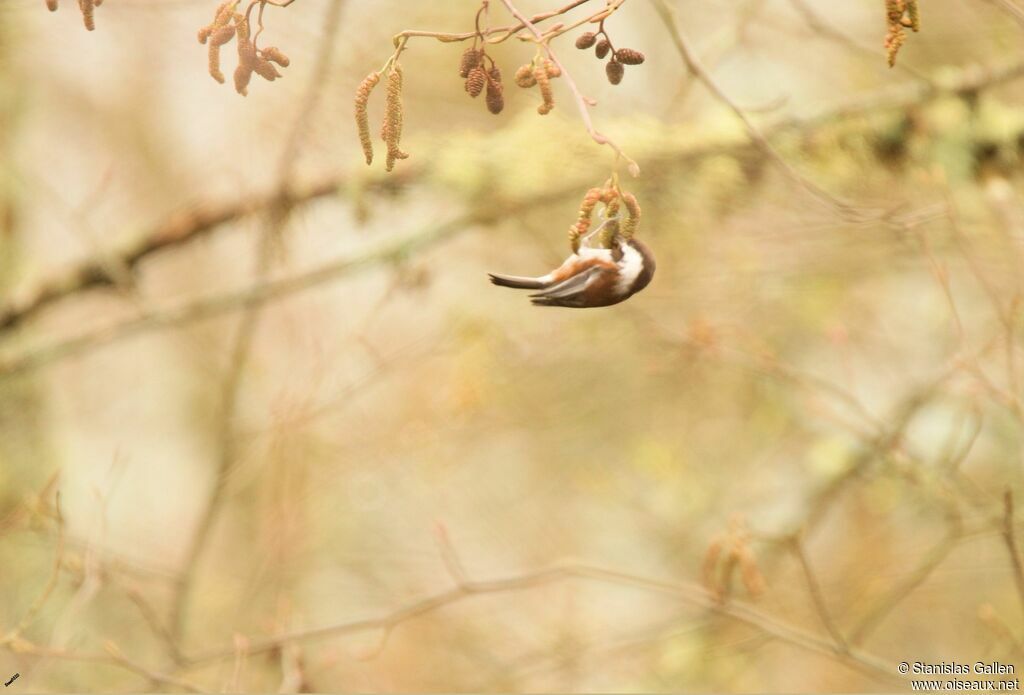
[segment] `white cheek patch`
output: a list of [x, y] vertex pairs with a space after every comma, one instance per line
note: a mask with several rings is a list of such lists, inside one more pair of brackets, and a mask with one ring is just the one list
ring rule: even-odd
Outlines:
[[616, 290], [620, 293], [626, 293], [636, 280], [641, 272], [643, 267], [643, 259], [640, 253], [632, 246], [628, 244], [622, 244], [623, 255], [622, 259], [618, 263], [620, 271], [618, 280], [616, 284]]
[[612, 257], [611, 250], [607, 249], [590, 247], [583, 247], [576, 253], [581, 259], [598, 258], [612, 262]]

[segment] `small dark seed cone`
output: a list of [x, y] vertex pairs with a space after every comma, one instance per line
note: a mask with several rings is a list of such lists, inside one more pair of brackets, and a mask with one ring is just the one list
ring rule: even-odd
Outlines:
[[627, 65], [638, 65], [643, 63], [645, 59], [644, 54], [636, 50], [627, 48], [623, 48], [616, 51], [615, 58], [617, 61]]
[[596, 56], [600, 59], [604, 59], [610, 51], [611, 47], [610, 43], [607, 40], [603, 39], [601, 41], [597, 42], [596, 46], [595, 51]]
[[575, 44], [576, 48], [581, 49], [586, 49], [592, 47], [596, 42], [596, 34], [593, 32], [587, 32], [582, 34], [576, 39]]
[[609, 81], [612, 85], [617, 85], [622, 81], [624, 74], [624, 65], [621, 63], [613, 59], [606, 64], [606, 74]]
[[480, 64], [482, 56], [482, 51], [469, 46], [462, 54], [460, 65], [460, 75], [463, 79], [468, 77], [472, 69]]
[[496, 64], [488, 72], [489, 79], [487, 85], [485, 101], [490, 112], [496, 115], [500, 113], [504, 108], [503, 89], [501, 78], [501, 73]]
[[465, 87], [466, 91], [470, 96], [475, 98], [481, 94], [487, 82], [487, 78], [486, 74], [482, 68], [478, 66], [472, 69], [469, 73], [465, 83]]

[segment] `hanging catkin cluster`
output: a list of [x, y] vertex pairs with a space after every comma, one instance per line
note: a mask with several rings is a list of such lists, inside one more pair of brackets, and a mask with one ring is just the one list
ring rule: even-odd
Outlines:
[[718, 601], [724, 602], [731, 592], [734, 576], [738, 568], [741, 581], [748, 594], [755, 598], [765, 591], [765, 582], [750, 544], [750, 534], [743, 520], [737, 517], [731, 521], [729, 529], [712, 539], [705, 554], [703, 565], [703, 578], [706, 586], [715, 596]]
[[[497, 115], [504, 109], [504, 97], [501, 71], [491, 57], [487, 55], [485, 48], [477, 48], [475, 44], [465, 50], [460, 59], [459, 75], [465, 79], [464, 87], [467, 93], [474, 98], [485, 92], [485, 102], [490, 113]], [[486, 66], [489, 60], [490, 67]]]
[[[243, 96], [247, 96], [252, 74], [256, 73], [268, 81], [273, 81], [282, 76], [275, 66], [287, 67], [290, 63], [289, 58], [277, 47], [258, 48], [252, 34], [247, 11], [244, 15], [237, 11], [239, 0], [226, 0], [217, 9], [212, 22], [198, 30], [198, 39], [201, 44], [208, 44], [208, 72], [218, 83], [224, 83], [225, 79], [220, 66], [220, 49], [233, 39], [237, 39], [238, 63], [233, 76], [235, 90]], [[249, 6], [249, 10], [260, 1], [253, 0]]]
[[906, 39], [905, 27], [917, 32], [920, 28], [918, 0], [885, 0], [888, 29], [884, 42], [889, 66], [894, 67], [898, 52]]
[[[593, 213], [599, 202], [604, 204], [603, 216], [606, 221], [599, 243], [603, 248], [609, 248], [616, 235], [628, 241], [636, 234], [641, 215], [639, 203], [633, 194], [623, 192], [609, 180], [603, 187], [596, 187], [587, 191], [580, 204], [576, 222], [569, 228], [569, 240], [572, 251], [577, 253], [591, 225]], [[622, 220], [620, 214], [620, 206], [626, 208], [626, 219]]]
[[[82, 14], [85, 27], [90, 31], [95, 30], [94, 10], [102, 5], [103, 0], [78, 0], [79, 9]], [[45, 0], [48, 10], [52, 12], [58, 10], [58, 0]]]
[[[387, 147], [386, 170], [390, 172], [397, 160], [409, 158], [408, 154], [401, 150], [400, 145], [404, 116], [402, 97], [403, 74], [400, 64], [395, 60], [387, 71], [386, 82], [385, 113], [380, 132], [381, 138]], [[373, 162], [374, 150], [370, 131], [368, 113], [368, 103], [372, 92], [380, 81], [381, 73], [371, 72], [357, 87], [354, 100], [354, 110], [357, 130], [367, 166]]]
[[598, 32], [585, 32], [577, 38], [575, 44], [577, 48], [583, 50], [594, 47], [596, 57], [602, 60], [610, 54], [610, 58], [605, 66], [606, 76], [611, 84], [617, 85], [622, 81], [626, 65], [641, 65], [645, 60], [644, 54], [637, 50], [628, 48], [615, 49], [606, 31], [602, 19]]
[[538, 54], [531, 63], [526, 64], [517, 69], [514, 78], [517, 85], [523, 88], [531, 88], [535, 86], [539, 88], [542, 101], [537, 110], [540, 115], [547, 115], [554, 107], [554, 98], [550, 80], [561, 76], [561, 70], [555, 63], [545, 56]]

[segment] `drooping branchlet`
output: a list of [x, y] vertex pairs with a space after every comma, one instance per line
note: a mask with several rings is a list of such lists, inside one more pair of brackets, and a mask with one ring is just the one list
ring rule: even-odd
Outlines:
[[371, 72], [357, 87], [354, 103], [356, 124], [361, 145], [367, 165], [371, 165], [374, 154], [372, 140], [369, 127], [367, 107], [370, 95], [375, 86], [379, 83], [380, 75], [376, 72]]

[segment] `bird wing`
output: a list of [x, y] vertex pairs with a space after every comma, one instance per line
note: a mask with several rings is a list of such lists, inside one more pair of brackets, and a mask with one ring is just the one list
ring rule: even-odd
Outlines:
[[587, 291], [597, 283], [606, 281], [611, 278], [612, 269], [608, 268], [605, 263], [595, 263], [586, 269], [567, 279], [540, 292], [530, 295], [532, 302], [537, 305], [575, 307], [587, 306], [586, 295]]

